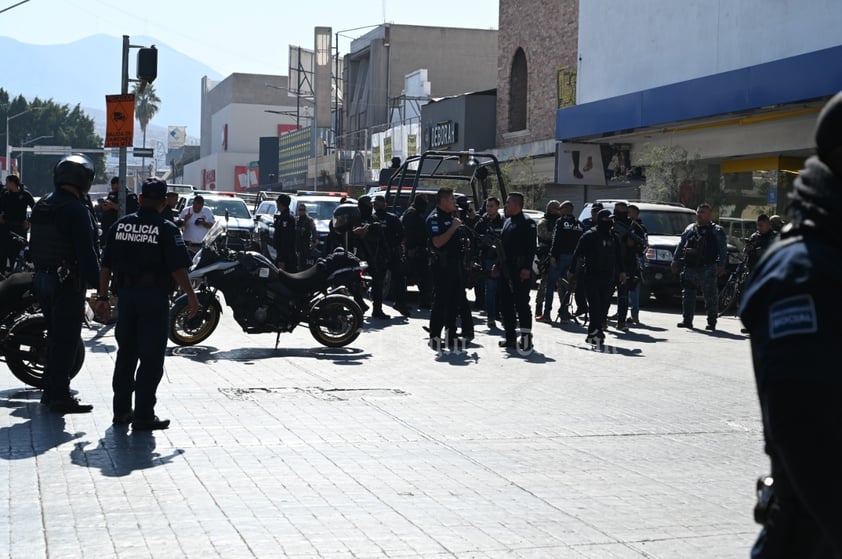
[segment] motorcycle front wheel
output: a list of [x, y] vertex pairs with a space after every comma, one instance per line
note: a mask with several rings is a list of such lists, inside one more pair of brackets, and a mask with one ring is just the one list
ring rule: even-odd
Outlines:
[[318, 342], [327, 347], [343, 347], [353, 342], [361, 332], [363, 322], [361, 309], [350, 297], [339, 295], [329, 295], [315, 304], [309, 315], [309, 328], [313, 336]]
[[737, 298], [737, 291], [738, 283], [736, 278], [732, 277], [727, 282], [722, 288], [719, 293], [718, 306], [718, 314], [720, 317], [729, 312], [736, 302]]
[[174, 343], [181, 346], [188, 346], [197, 344], [207, 339], [213, 332], [218, 325], [220, 318], [219, 308], [214, 304], [209, 304], [201, 309], [195, 318], [189, 319], [187, 301], [184, 297], [176, 301], [170, 311], [169, 339]]
[[[3, 342], [3, 351], [7, 365], [15, 377], [26, 384], [35, 388], [44, 389], [45, 385], [44, 373], [47, 354], [47, 320], [43, 315], [36, 314], [26, 316], [16, 322], [11, 328], [7, 337]], [[85, 357], [85, 349], [83, 341], [80, 336], [69, 371], [70, 378], [74, 378], [81, 368]]]

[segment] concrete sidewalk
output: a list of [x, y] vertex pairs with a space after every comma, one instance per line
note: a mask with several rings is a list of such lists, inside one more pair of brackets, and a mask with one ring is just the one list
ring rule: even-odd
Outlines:
[[319, 348], [304, 327], [281, 337], [278, 351], [272, 335], [243, 335], [226, 307], [219, 329], [202, 346], [171, 349], [159, 395], [158, 415], [174, 420], [170, 430], [144, 434], [110, 426], [110, 380], [116, 348], [111, 327], [85, 331], [88, 349], [86, 364], [73, 384], [82, 399], [95, 405], [92, 414], [55, 416], [38, 403], [40, 392], [24, 388], [8, 371], [0, 388], [0, 482], [7, 492], [0, 517], [8, 529], [0, 531], [0, 556], [15, 557], [430, 557], [675, 558], [746, 557], [758, 529], [752, 520], [754, 479], [767, 470], [747, 340], [735, 319], [723, 319], [717, 334], [676, 329], [677, 309], [641, 313], [646, 326], [609, 336], [609, 350], [597, 353], [584, 344], [584, 328], [536, 324], [534, 354], [505, 353], [482, 325], [467, 352], [436, 354], [424, 345], [423, 317], [372, 322], [351, 348]]

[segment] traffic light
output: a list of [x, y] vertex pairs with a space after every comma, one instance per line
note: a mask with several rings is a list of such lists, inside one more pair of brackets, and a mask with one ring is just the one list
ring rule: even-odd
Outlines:
[[152, 47], [139, 49], [137, 57], [137, 79], [150, 83], [154, 81], [157, 76], [157, 50], [154, 45]]

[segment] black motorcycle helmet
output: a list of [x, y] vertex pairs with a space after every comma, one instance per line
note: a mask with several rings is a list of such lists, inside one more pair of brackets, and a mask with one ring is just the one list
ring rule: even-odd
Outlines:
[[340, 204], [334, 210], [332, 218], [332, 225], [334, 230], [338, 233], [343, 234], [351, 231], [361, 223], [361, 214], [358, 206], [350, 204]]
[[55, 165], [53, 173], [55, 186], [69, 185], [73, 186], [79, 190], [80, 194], [86, 194], [91, 188], [95, 175], [95, 167], [93, 161], [85, 155], [81, 154], [73, 154], [64, 157]]

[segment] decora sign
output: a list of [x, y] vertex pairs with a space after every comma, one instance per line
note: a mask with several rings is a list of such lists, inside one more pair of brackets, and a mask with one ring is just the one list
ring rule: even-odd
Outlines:
[[435, 124], [429, 128], [429, 136], [430, 140], [429, 144], [431, 148], [436, 148], [451, 145], [456, 143], [458, 139], [458, 130], [457, 123], [450, 121], [446, 121]]

